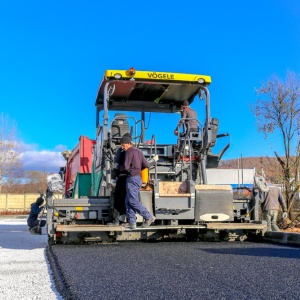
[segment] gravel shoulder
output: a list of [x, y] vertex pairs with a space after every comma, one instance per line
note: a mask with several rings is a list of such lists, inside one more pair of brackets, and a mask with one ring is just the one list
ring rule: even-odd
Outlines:
[[54, 282], [46, 255], [47, 239], [47, 235], [44, 227], [42, 235], [33, 235], [29, 233], [25, 218], [0, 218], [0, 283], [0, 299], [20, 299], [24, 300], [43, 299], [52, 300], [56, 299], [61, 300], [63, 299], [57, 291], [55, 287]]

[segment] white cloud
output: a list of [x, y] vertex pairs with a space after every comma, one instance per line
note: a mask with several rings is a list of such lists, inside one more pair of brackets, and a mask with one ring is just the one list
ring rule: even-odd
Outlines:
[[[37, 146], [35, 145], [23, 145], [23, 151], [21, 154], [21, 159], [23, 166], [26, 171], [31, 170], [39, 171], [54, 172], [56, 173], [59, 172], [59, 168], [65, 166], [65, 160], [61, 154], [62, 150], [64, 150], [67, 148], [62, 145], [55, 147], [55, 150], [44, 150], [40, 151], [36, 150]], [[56, 151], [60, 149], [60, 151]]]
[[37, 150], [38, 146], [37, 144], [24, 144], [22, 141], [20, 144], [19, 142], [19, 147], [17, 148], [22, 149], [22, 152], [28, 151]]

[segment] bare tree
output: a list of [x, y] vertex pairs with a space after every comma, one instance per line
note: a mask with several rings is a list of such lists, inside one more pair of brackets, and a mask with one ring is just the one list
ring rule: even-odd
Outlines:
[[274, 153], [278, 162], [284, 188], [284, 193], [290, 217], [293, 210], [294, 199], [299, 191], [299, 174], [300, 152], [299, 138], [300, 122], [300, 77], [291, 71], [288, 71], [284, 81], [274, 75], [267, 81], [263, 83], [261, 87], [257, 89], [257, 94], [260, 98], [256, 102], [251, 108], [257, 119], [258, 130], [264, 133], [265, 137], [275, 132], [280, 132], [282, 139], [284, 150], [284, 156], [280, 156], [276, 150]]
[[220, 165], [219, 168], [221, 169], [225, 169], [242, 168], [242, 167], [246, 169], [249, 168], [255, 168], [255, 169], [257, 173], [262, 173], [262, 172], [275, 183], [282, 183], [282, 178], [280, 166], [276, 157], [266, 157], [260, 156], [262, 157], [243, 157], [239, 166], [238, 159], [236, 159], [222, 160]]
[[47, 177], [47, 173], [44, 169], [44, 171], [27, 171], [24, 177], [24, 181], [23, 185], [27, 192], [44, 194], [47, 188], [47, 180], [46, 182]]
[[20, 145], [21, 145], [20, 141], [17, 137], [17, 127], [15, 123], [10, 121], [9, 117], [1, 113], [0, 116], [0, 192], [1, 194], [3, 184], [7, 181], [11, 182], [13, 180], [21, 177], [22, 173], [21, 157], [20, 152]]

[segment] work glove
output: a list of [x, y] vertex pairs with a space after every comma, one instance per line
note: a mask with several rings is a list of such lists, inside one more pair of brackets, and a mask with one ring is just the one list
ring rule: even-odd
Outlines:
[[152, 157], [147, 160], [151, 167], [152, 166], [156, 163], [154, 162], [157, 162], [159, 158], [158, 155], [153, 155]]
[[155, 162], [158, 161], [159, 158], [158, 155], [154, 155], [152, 158]]
[[282, 217], [282, 219], [286, 219], [287, 217], [287, 212], [283, 212]]

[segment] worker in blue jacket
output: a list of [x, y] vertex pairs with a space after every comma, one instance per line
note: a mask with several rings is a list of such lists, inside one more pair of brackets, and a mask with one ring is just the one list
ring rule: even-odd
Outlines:
[[41, 220], [40, 226], [39, 223], [38, 216], [44, 208], [42, 205], [44, 201], [43, 197], [39, 196], [41, 197], [37, 198], [36, 202], [31, 204], [31, 208], [29, 216], [27, 220], [27, 223], [29, 227], [29, 231], [32, 233], [37, 233], [35, 229], [37, 225], [38, 226], [43, 227], [46, 225], [46, 220]]

